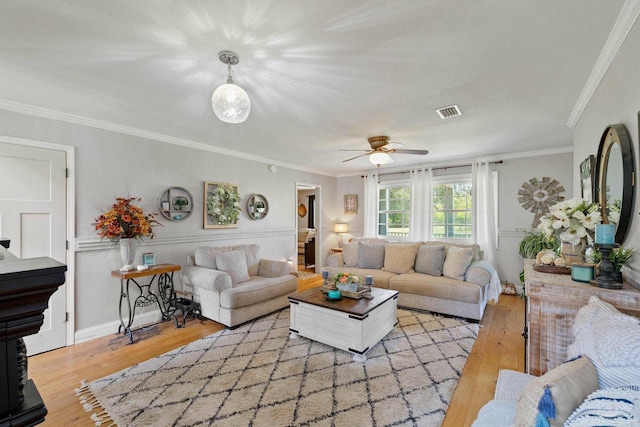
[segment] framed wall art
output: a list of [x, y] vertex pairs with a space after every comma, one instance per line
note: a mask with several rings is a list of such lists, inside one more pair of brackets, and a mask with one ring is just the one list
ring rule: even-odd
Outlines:
[[584, 199], [589, 202], [597, 201], [594, 196], [595, 182], [595, 155], [589, 155], [580, 165], [580, 174], [581, 196]]
[[351, 195], [345, 195], [344, 198], [344, 213], [347, 214], [357, 214], [358, 206], [358, 198], [357, 194], [353, 194]]
[[237, 228], [238, 221], [241, 209], [241, 201], [237, 185], [223, 182], [204, 182], [204, 199], [203, 226], [205, 229], [228, 228]]

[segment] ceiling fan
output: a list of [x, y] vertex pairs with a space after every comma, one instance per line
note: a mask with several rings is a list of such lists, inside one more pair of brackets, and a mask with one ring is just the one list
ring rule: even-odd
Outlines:
[[342, 162], [347, 162], [359, 158], [368, 154], [370, 162], [377, 165], [378, 167], [391, 161], [390, 153], [408, 154], [417, 155], [424, 155], [428, 154], [428, 150], [410, 149], [402, 149], [403, 144], [395, 142], [389, 142], [389, 136], [374, 136], [367, 139], [372, 149], [368, 150], [339, 150], [342, 151], [366, 151], [365, 153], [345, 160]]

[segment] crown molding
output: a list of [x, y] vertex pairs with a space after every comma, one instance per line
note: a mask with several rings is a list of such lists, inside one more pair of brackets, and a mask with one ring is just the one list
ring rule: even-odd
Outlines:
[[80, 125], [161, 142], [224, 155], [251, 161], [272, 165], [304, 172], [334, 177], [335, 175], [323, 171], [317, 170], [294, 164], [291, 164], [246, 153], [239, 152], [219, 147], [171, 136], [136, 128], [103, 121], [29, 105], [6, 100], [0, 99], [0, 109], [33, 116]]
[[624, 4], [618, 17], [606, 42], [579, 97], [567, 122], [569, 128], [574, 129], [582, 114], [588, 105], [591, 99], [612, 63], [615, 57], [634, 25], [640, 13], [640, 0], [627, 0]]

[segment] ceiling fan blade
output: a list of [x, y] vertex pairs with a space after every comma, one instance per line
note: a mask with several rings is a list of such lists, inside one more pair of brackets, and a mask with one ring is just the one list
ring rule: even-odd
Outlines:
[[338, 149], [338, 151], [342, 151], [359, 152], [372, 152], [372, 150], [363, 150], [359, 149], [361, 150], [345, 149]]
[[392, 142], [388, 144], [383, 147], [390, 149], [395, 149], [404, 147], [404, 144], [399, 142]]
[[347, 162], [353, 160], [367, 155], [371, 153], [368, 152], [367, 153], [361, 154], [357, 156], [344, 160], [343, 161], [343, 162]]
[[429, 153], [429, 151], [428, 150], [408, 149], [394, 149], [393, 152], [400, 154], [406, 154], [421, 155], [425, 155]]

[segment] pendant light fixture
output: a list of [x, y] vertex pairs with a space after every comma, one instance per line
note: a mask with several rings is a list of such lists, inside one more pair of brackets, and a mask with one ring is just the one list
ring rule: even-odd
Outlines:
[[228, 78], [226, 83], [218, 87], [214, 92], [212, 98], [212, 104], [213, 110], [216, 115], [221, 121], [229, 123], [241, 123], [245, 121], [250, 114], [251, 102], [246, 92], [240, 87], [233, 83], [232, 74], [232, 65], [239, 64], [239, 59], [238, 55], [230, 51], [221, 51], [218, 56], [221, 62], [228, 65]]

